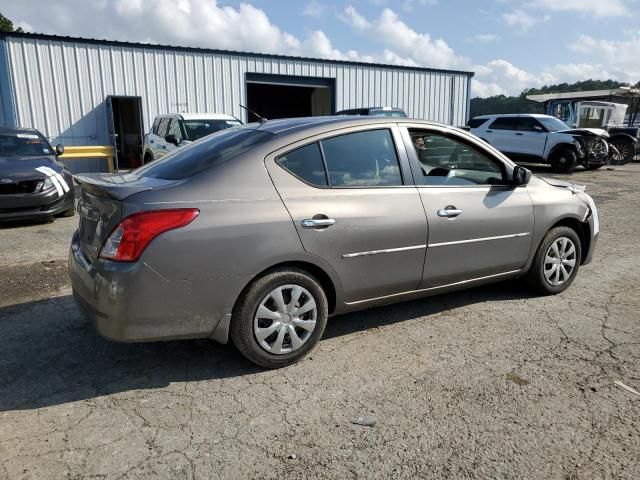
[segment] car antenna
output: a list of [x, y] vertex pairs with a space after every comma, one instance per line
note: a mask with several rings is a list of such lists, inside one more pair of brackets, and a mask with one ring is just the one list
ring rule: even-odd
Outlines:
[[261, 123], [261, 124], [267, 121], [268, 119], [264, 117], [261, 116], [255, 112], [251, 110], [245, 106], [241, 104], [239, 104], [239, 106], [255, 116], [259, 119], [259, 123]]

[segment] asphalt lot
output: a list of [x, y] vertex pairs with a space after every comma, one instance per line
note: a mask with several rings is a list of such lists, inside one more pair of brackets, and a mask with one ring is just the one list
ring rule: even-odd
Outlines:
[[[201, 341], [148, 344], [117, 344], [101, 339], [79, 314], [70, 297], [65, 270], [66, 247], [78, 218], [56, 220], [54, 224], [24, 225], [0, 230], [0, 478], [171, 478], [182, 479], [293, 478], [530, 478], [563, 479], [640, 478], [640, 397], [614, 384], [617, 380], [640, 391], [640, 212], [640, 164], [632, 164], [609, 170], [573, 173], [572, 180], [586, 185], [601, 209], [601, 234], [594, 262], [580, 271], [574, 286], [558, 297], [534, 297], [516, 281], [332, 318], [320, 346], [304, 362], [280, 371], [262, 371], [246, 362], [232, 347]], [[372, 427], [352, 423], [365, 414], [378, 420]]]

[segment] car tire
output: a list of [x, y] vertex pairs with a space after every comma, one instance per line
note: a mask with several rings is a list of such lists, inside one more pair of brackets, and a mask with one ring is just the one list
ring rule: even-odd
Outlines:
[[635, 143], [632, 139], [628, 138], [620, 137], [622, 138], [616, 138], [610, 142], [617, 150], [620, 155], [615, 158], [613, 163], [620, 165], [628, 163], [634, 160], [636, 153], [636, 148]]
[[[230, 337], [237, 349], [250, 361], [260, 366], [273, 369], [288, 366], [298, 361], [308, 354], [318, 343], [326, 326], [328, 315], [328, 304], [326, 294], [317, 280], [305, 271], [297, 268], [276, 269], [255, 280], [240, 297], [234, 308], [230, 328]], [[306, 311], [297, 315], [298, 309]], [[294, 295], [298, 295], [298, 300], [294, 301]]]
[[[580, 237], [571, 227], [561, 226], [552, 229], [546, 234], [539, 246], [531, 266], [525, 277], [526, 281], [534, 290], [543, 295], [551, 295], [560, 293], [570, 286], [578, 272], [582, 254]], [[564, 243], [565, 249], [561, 248]]]
[[577, 156], [575, 152], [569, 148], [562, 148], [557, 151], [553, 153], [550, 159], [550, 163], [553, 171], [557, 173], [571, 173], [574, 169], [576, 165], [577, 161]]

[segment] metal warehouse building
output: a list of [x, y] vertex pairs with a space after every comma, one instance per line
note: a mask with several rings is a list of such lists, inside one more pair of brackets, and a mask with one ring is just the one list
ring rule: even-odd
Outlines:
[[326, 115], [342, 109], [370, 106], [390, 106], [403, 108], [409, 116], [455, 125], [463, 125], [468, 117], [472, 73], [468, 72], [260, 54], [20, 33], [1, 33], [0, 38], [0, 125], [33, 127], [38, 129], [54, 143], [69, 145], [116, 145], [120, 167], [132, 167], [138, 164], [144, 134], [158, 114], [180, 112], [215, 112], [233, 115], [245, 121], [254, 120], [238, 105], [242, 104], [268, 118], [316, 115]]

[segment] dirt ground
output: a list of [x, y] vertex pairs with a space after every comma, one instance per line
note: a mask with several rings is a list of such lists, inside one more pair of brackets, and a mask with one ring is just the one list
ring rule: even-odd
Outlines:
[[[607, 170], [573, 173], [572, 180], [586, 185], [601, 209], [601, 234], [594, 262], [581, 270], [572, 288], [557, 297], [535, 297], [515, 281], [330, 319], [324, 339], [310, 357], [295, 366], [277, 371], [263, 371], [247, 363], [232, 347], [201, 341], [119, 345], [102, 339], [80, 315], [71, 298], [65, 270], [67, 244], [78, 218], [58, 220], [52, 224], [0, 228], [0, 479], [110, 478], [234, 479], [363, 478], [417, 478], [640, 479], [640, 397], [615, 384], [616, 380], [640, 391], [640, 212], [640, 165], [634, 164]], [[374, 426], [360, 426], [356, 420], [365, 415]]]

